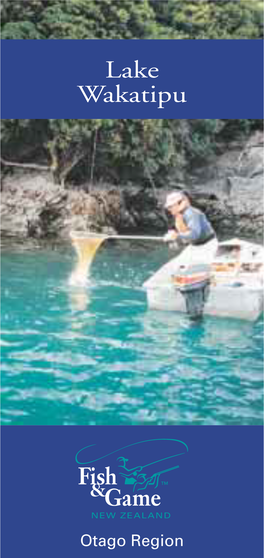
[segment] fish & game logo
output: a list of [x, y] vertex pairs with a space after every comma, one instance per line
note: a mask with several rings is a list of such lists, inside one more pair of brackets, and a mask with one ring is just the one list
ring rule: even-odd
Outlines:
[[[84, 447], [77, 452], [75, 460], [79, 467], [79, 486], [89, 486], [91, 498], [102, 498], [107, 505], [111, 507], [127, 506], [140, 507], [161, 506], [161, 496], [157, 493], [150, 493], [159, 488], [160, 484], [167, 484], [165, 477], [180, 468], [181, 461], [188, 450], [188, 446], [182, 441], [174, 439], [160, 438], [159, 439], [143, 440], [112, 451], [104, 455], [96, 455], [97, 448], [95, 443]], [[107, 463], [101, 471], [97, 469], [99, 461]], [[126, 489], [130, 489], [129, 493], [122, 494]]]

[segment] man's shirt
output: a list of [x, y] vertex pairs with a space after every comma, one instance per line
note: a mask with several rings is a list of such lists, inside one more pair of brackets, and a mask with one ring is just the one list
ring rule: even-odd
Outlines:
[[182, 240], [193, 244], [205, 241], [211, 238], [215, 235], [214, 231], [212, 227], [204, 213], [197, 209], [190, 206], [184, 211], [183, 215], [183, 219], [188, 229], [188, 232], [179, 232], [178, 237]]

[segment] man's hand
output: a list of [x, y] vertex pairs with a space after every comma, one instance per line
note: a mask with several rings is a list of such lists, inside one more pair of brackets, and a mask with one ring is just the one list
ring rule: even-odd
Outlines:
[[177, 235], [176, 231], [172, 229], [173, 230], [169, 230], [166, 234], [165, 236], [164, 234], [163, 241], [166, 242], [170, 242], [176, 240], [178, 235]]

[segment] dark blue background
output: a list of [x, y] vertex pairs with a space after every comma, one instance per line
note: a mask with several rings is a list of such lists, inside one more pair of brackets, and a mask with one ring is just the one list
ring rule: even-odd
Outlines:
[[[84, 41], [62, 40], [33, 41], [29, 40], [3, 40], [2, 45], [2, 118], [186, 118], [263, 118], [263, 42], [259, 40], [199, 40], [195, 41], [159, 40], [116, 40], [106, 41], [88, 40]], [[158, 103], [105, 103], [100, 99], [97, 103], [91, 102], [87, 103], [77, 85], [106, 85], [105, 90], [115, 91], [117, 82], [123, 91], [151, 91], [151, 86], [155, 84], [155, 91], [186, 92], [187, 103], [177, 104], [172, 101], [164, 105], [164, 109], [158, 109]], [[106, 79], [107, 71], [106, 60], [115, 60], [114, 68], [119, 72], [126, 66], [134, 67], [134, 62], [138, 58], [140, 66], [159, 67], [159, 77], [155, 79]]]
[[[112, 536], [128, 538], [124, 549], [116, 548], [112, 555], [153, 556], [151, 548], [130, 548], [131, 532], [151, 538], [158, 535], [183, 537], [184, 548], [161, 548], [155, 551], [159, 556], [179, 555], [190, 558], [201, 556], [205, 558], [262, 556], [263, 487], [263, 427], [143, 427], [61, 427], [52, 426], [24, 427], [3, 426], [2, 431], [2, 557], [7, 558], [24, 555], [28, 558], [100, 556], [110, 553], [106, 548], [83, 548], [79, 542], [83, 533], [107, 537]], [[2, 41], [2, 118], [263, 118], [263, 41], [206, 41]], [[168, 486], [160, 486], [156, 491], [162, 496], [162, 504], [156, 511], [170, 511], [173, 517], [168, 520], [91, 520], [91, 510], [119, 512], [120, 508], [109, 508], [102, 501], [91, 499], [88, 488], [78, 486], [78, 467], [74, 458], [80, 448], [93, 442], [110, 449], [153, 437], [169, 437], [182, 439], [190, 449], [177, 471], [167, 475]], [[107, 90], [114, 89], [119, 82], [122, 90], [150, 90], [153, 83], [157, 90], [186, 91], [187, 104], [166, 103], [162, 111], [153, 103], [107, 103], [87, 104], [76, 85], [107, 85]], [[106, 60], [115, 60], [117, 67], [132, 66], [136, 58], [142, 66], [159, 67], [159, 79], [106, 80]], [[151, 508], [131, 508], [124, 511], [147, 511]], [[140, 446], [140, 459], [147, 457]]]
[[[23, 554], [28, 558], [62, 556], [66, 558], [105, 555], [109, 553], [107, 548], [83, 548], [79, 540], [84, 533], [105, 537], [124, 537], [128, 540], [125, 548], [115, 548], [112, 555], [152, 556], [154, 551], [150, 547], [138, 548], [130, 546], [131, 533], [138, 533], [149, 538], [160, 535], [184, 538], [184, 547], [161, 548], [155, 551], [159, 556], [171, 556], [176, 552], [185, 557], [203, 556], [203, 558], [246, 557], [262, 558], [262, 469], [262, 427], [197, 427], [180, 426], [162, 427], [64, 426], [3, 426], [2, 431], [2, 558], [11, 558]], [[162, 497], [162, 505], [157, 508], [109, 508], [101, 498], [95, 499], [90, 496], [89, 487], [79, 486], [78, 466], [75, 461], [75, 455], [81, 448], [92, 443], [103, 449], [102, 454], [140, 440], [160, 437], [181, 439], [189, 446], [189, 452], [184, 457], [179, 469], [166, 475], [168, 486], [160, 486], [155, 491]], [[91, 510], [113, 511], [170, 511], [173, 517], [168, 520], [91, 520]], [[135, 459], [142, 463], [148, 456], [147, 446], [135, 446]], [[97, 469], [102, 470], [111, 462], [107, 458], [106, 463], [100, 461]], [[123, 487], [122, 492], [130, 492], [129, 487]]]

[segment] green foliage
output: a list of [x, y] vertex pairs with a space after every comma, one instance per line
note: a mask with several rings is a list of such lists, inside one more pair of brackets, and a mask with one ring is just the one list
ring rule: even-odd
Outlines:
[[126, 181], [136, 181], [149, 186], [154, 184], [162, 186], [166, 181], [166, 177], [173, 170], [184, 170], [194, 164], [202, 163], [226, 143], [238, 137], [246, 137], [252, 130], [263, 129], [263, 120], [230, 120], [210, 119], [182, 120], [150, 119], [145, 120], [133, 119], [106, 119], [86, 120], [82, 119], [18, 120], [3, 120], [2, 129], [2, 150], [3, 158], [15, 162], [41, 163], [50, 166], [56, 181], [63, 184], [66, 180], [84, 182], [91, 180], [107, 180], [119, 184]]
[[14, 40], [25, 39], [29, 39], [33, 40], [42, 38], [36, 27], [32, 22], [28, 21], [23, 21], [21, 22], [11, 22], [6, 24], [2, 32], [2, 39], [8, 39], [12, 38]]
[[1, 12], [2, 26], [2, 37], [6, 39], [152, 39], [254, 39], [263, 37], [263, 0], [113, 0], [2, 0]]
[[167, 28], [173, 29], [174, 33], [174, 38], [191, 39], [254, 39], [263, 37], [263, 1], [255, 0], [195, 0], [191, 1], [187, 0], [169, 0], [163, 1], [149, 0], [156, 13], [157, 21]]
[[12, 28], [4, 29], [11, 23], [21, 23], [26, 21], [35, 26], [40, 38], [53, 39], [117, 39], [150, 38], [155, 37], [156, 29], [155, 13], [147, 0], [136, 1], [132, 0], [91, 0], [59, 0], [43, 2], [28, 0], [26, 10], [21, 10], [21, 2], [15, 0], [11, 4], [8, 0], [4, 0], [2, 11], [2, 24], [5, 38], [18, 38], [12, 35]]

